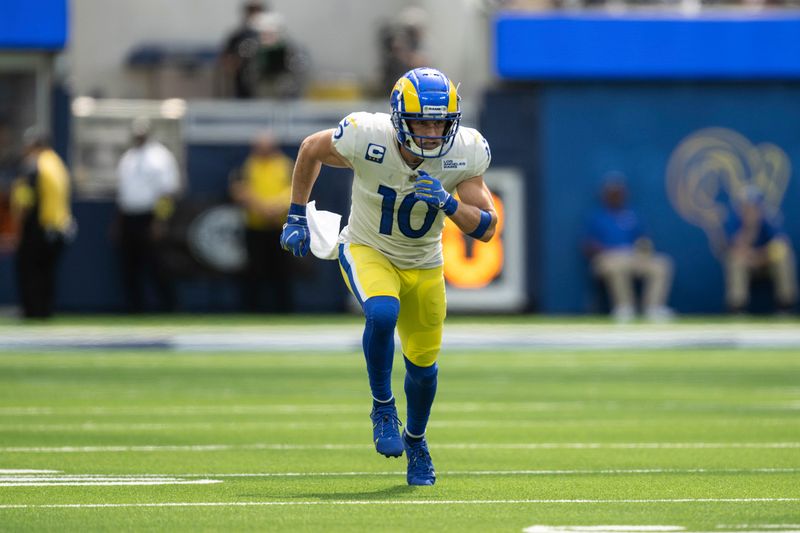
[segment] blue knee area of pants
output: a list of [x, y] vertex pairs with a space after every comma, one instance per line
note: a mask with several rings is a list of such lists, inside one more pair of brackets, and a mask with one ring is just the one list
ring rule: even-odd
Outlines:
[[366, 319], [366, 323], [362, 341], [372, 395], [376, 400], [386, 401], [392, 398], [391, 385], [391, 375], [394, 352], [394, 332], [399, 314], [399, 299], [388, 296], [376, 296], [366, 300], [363, 307]]
[[405, 388], [407, 403], [407, 414], [406, 429], [409, 434], [416, 436], [424, 435], [437, 388], [438, 363], [435, 363], [428, 367], [422, 367], [415, 365], [404, 357], [406, 367]]
[[368, 327], [372, 327], [376, 331], [394, 331], [399, 315], [399, 299], [388, 296], [376, 296], [370, 298], [365, 301], [363, 308]]
[[438, 368], [438, 364], [436, 363], [428, 367], [422, 367], [415, 365], [408, 359], [404, 358], [408, 378], [416, 385], [423, 388], [429, 388], [435, 386], [437, 382]]

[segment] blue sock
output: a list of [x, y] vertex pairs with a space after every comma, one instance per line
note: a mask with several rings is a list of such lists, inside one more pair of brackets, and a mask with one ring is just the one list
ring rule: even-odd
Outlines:
[[366, 300], [363, 307], [366, 319], [366, 323], [362, 343], [367, 365], [367, 369], [371, 391], [374, 400], [381, 402], [387, 402], [393, 398], [391, 387], [391, 376], [394, 351], [394, 333], [399, 313], [399, 299], [388, 296], [376, 296]]
[[411, 442], [415, 438], [421, 438], [425, 432], [436, 391], [437, 385], [438, 364], [436, 363], [429, 367], [418, 367], [404, 357], [406, 369], [405, 386], [405, 391], [407, 399], [407, 409], [406, 432]]

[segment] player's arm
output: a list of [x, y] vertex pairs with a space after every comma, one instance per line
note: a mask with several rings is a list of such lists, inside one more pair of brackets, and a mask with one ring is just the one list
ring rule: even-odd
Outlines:
[[450, 218], [463, 232], [471, 235], [477, 231], [481, 234], [475, 238], [487, 243], [494, 235], [498, 219], [491, 193], [485, 183], [482, 176], [476, 176], [460, 183], [457, 188], [460, 201], [458, 208]]
[[333, 167], [342, 168], [351, 168], [350, 163], [337, 152], [332, 142], [333, 128], [317, 132], [305, 138], [301, 144], [293, 171], [291, 200], [292, 204], [305, 205], [308, 201], [311, 191], [323, 164]]
[[310, 235], [306, 218], [306, 207], [311, 191], [323, 164], [334, 167], [350, 167], [348, 161], [337, 152], [332, 142], [334, 129], [320, 131], [305, 138], [300, 147], [292, 176], [291, 202], [286, 223], [283, 228], [280, 240], [281, 248], [300, 258], [308, 253], [310, 246]]
[[494, 235], [497, 222], [497, 216], [490, 191], [484, 182], [482, 176], [475, 176], [460, 183], [457, 187], [460, 202], [444, 190], [439, 180], [420, 170], [418, 177], [415, 181], [415, 195], [417, 199], [425, 201], [443, 211], [464, 233], [484, 242], [488, 242]]

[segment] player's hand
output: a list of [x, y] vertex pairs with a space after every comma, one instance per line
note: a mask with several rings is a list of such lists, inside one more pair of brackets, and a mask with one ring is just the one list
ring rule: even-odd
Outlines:
[[304, 205], [292, 204], [287, 217], [287, 221], [283, 226], [282, 232], [280, 238], [280, 244], [283, 249], [290, 252], [296, 257], [301, 257], [306, 256], [310, 248], [310, 235], [306, 218]]
[[417, 178], [414, 183], [415, 187], [415, 198], [426, 202], [443, 211], [449, 216], [456, 212], [458, 205], [458, 201], [449, 193], [445, 191], [440, 181], [423, 170], [419, 170]]

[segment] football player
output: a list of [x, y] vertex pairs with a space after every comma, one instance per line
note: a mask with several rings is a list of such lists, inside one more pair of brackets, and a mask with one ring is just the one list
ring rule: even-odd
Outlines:
[[[293, 172], [291, 206], [281, 237], [281, 246], [296, 256], [306, 256], [311, 243], [306, 217], [306, 204], [322, 164], [354, 169], [350, 220], [339, 236], [338, 258], [345, 283], [361, 305], [366, 319], [363, 345], [372, 397], [373, 439], [377, 452], [387, 457], [400, 457], [405, 450], [408, 462], [407, 480], [410, 485], [434, 485], [435, 473], [425, 436], [425, 432], [437, 386], [438, 360], [446, 311], [445, 283], [443, 278], [442, 231], [447, 216], [465, 233], [480, 241], [489, 241], [494, 235], [497, 219], [491, 194], [482, 177], [492, 159], [487, 141], [474, 128], [460, 127], [461, 113], [457, 88], [442, 72], [431, 68], [417, 68], [406, 73], [395, 83], [390, 96], [391, 114], [356, 112], [345, 117], [336, 128], [313, 133], [302, 142]], [[391, 385], [395, 327], [399, 334], [406, 370], [404, 387], [407, 401], [407, 420], [402, 435]]]

